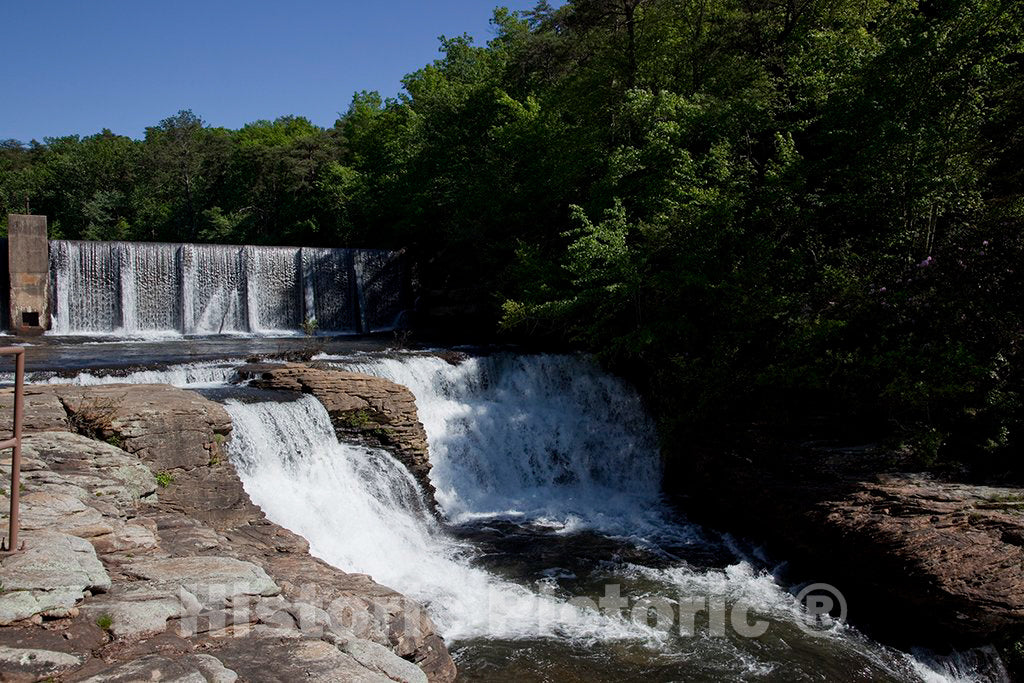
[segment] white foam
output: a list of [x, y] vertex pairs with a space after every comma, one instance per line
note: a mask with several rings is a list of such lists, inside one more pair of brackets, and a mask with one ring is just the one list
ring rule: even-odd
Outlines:
[[[67, 384], [87, 386], [113, 384], [167, 384], [179, 387], [201, 388], [223, 386], [229, 384], [235, 375], [238, 364], [218, 361], [169, 365], [162, 369], [136, 371], [122, 375], [95, 375], [86, 371], [70, 377], [50, 376], [40, 377], [41, 373], [31, 373], [26, 378], [27, 384]], [[13, 373], [1, 373], [0, 382], [9, 383], [14, 381]]]
[[369, 574], [376, 580], [426, 604], [445, 637], [456, 640], [481, 636], [510, 639], [551, 636], [582, 642], [628, 638], [657, 639], [662, 636], [652, 630], [571, 605], [553, 595], [542, 594], [503, 579], [470, 564], [472, 549], [448, 536], [425, 509], [417, 484], [405, 468], [384, 451], [338, 443], [324, 406], [307, 395], [296, 402], [245, 404], [230, 400], [226, 405], [235, 426], [229, 452], [248, 494], [272, 520], [308, 539], [312, 554], [343, 570]]

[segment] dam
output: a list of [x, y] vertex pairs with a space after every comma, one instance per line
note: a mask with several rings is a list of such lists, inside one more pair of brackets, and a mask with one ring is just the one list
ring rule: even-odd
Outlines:
[[330, 334], [362, 334], [393, 330], [400, 327], [410, 301], [408, 273], [403, 252], [369, 249], [202, 244], [47, 240], [45, 216], [11, 216], [4, 276], [10, 294], [1, 313], [8, 330], [20, 334], [128, 336], [253, 334], [258, 335], [295, 334], [304, 328]]

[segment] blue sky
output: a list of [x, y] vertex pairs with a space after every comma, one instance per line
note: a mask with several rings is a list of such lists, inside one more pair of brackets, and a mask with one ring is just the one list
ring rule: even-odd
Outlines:
[[211, 125], [238, 127], [248, 122], [291, 114], [304, 116], [326, 127], [346, 110], [355, 90], [377, 90], [389, 97], [401, 90], [400, 78], [438, 57], [438, 36], [468, 33], [481, 45], [494, 37], [488, 20], [498, 4], [516, 10], [532, 7], [536, 0], [335, 0], [205, 0], [1, 0], [0, 25], [4, 27], [0, 50], [0, 82], [4, 95], [0, 110], [0, 139], [28, 140], [71, 134], [89, 135], [107, 127], [120, 134], [141, 137], [145, 128], [182, 109], [191, 109]]

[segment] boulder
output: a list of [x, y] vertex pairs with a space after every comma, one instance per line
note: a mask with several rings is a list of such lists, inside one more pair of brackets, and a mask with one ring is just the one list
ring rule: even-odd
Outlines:
[[368, 669], [354, 657], [330, 643], [316, 639], [307, 639], [288, 634], [281, 634], [269, 629], [257, 629], [241, 637], [230, 637], [222, 640], [215, 651], [218, 658], [245, 680], [290, 683], [294, 681], [372, 683], [394, 683], [405, 679], [393, 679], [375, 670]]
[[79, 667], [87, 659], [86, 655], [75, 654], [32, 648], [19, 648], [0, 646], [0, 678], [5, 681], [37, 681], [51, 679]]
[[0, 557], [0, 626], [40, 614], [47, 616], [66, 616], [85, 595], [86, 591], [105, 591], [111, 586], [111, 580], [89, 542], [68, 534], [51, 531], [36, 531], [24, 534], [24, 550]]
[[151, 582], [184, 587], [192, 593], [208, 592], [211, 587], [226, 592], [226, 597], [242, 594], [269, 596], [277, 595], [281, 590], [261, 567], [252, 563], [228, 557], [209, 556], [177, 557], [147, 560], [133, 563], [121, 569], [126, 576]]

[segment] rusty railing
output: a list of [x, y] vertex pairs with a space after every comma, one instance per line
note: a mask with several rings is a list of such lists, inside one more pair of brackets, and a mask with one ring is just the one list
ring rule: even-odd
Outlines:
[[12, 449], [10, 488], [10, 504], [9, 533], [5, 543], [0, 544], [0, 551], [16, 552], [20, 547], [18, 542], [19, 520], [20, 478], [21, 454], [21, 438], [24, 402], [24, 347], [0, 347], [0, 355], [15, 355], [14, 410], [12, 428], [13, 434], [11, 438], [0, 441], [0, 450]]

